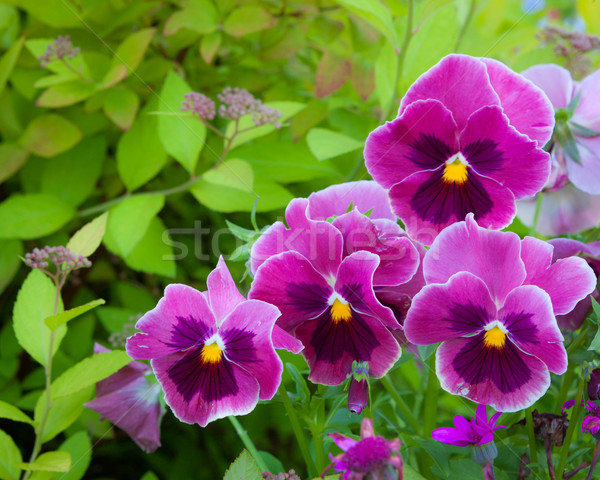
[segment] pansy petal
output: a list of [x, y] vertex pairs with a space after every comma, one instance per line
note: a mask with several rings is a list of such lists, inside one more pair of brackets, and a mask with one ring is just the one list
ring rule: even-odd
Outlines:
[[574, 86], [570, 72], [563, 67], [555, 64], [543, 64], [533, 66], [522, 72], [523, 76], [542, 89], [552, 104], [555, 109], [559, 109], [566, 108], [572, 97]]
[[486, 405], [484, 404], [478, 404], [477, 408], [476, 409], [476, 416], [475, 414], [476, 423], [478, 423], [489, 428], [487, 424], [487, 416]]
[[249, 300], [240, 304], [223, 322], [219, 331], [225, 344], [225, 354], [228, 359], [248, 372], [256, 378], [260, 387], [260, 400], [267, 400], [272, 398], [280, 385], [283, 366], [281, 361], [274, 349], [271, 334], [274, 324], [280, 313], [276, 306], [257, 300]]
[[414, 173], [423, 170], [429, 170], [441, 167], [443, 163], [458, 151], [458, 145], [456, 135], [456, 126], [451, 113], [442, 103], [436, 100], [423, 100], [414, 103], [407, 108], [400, 117], [377, 128], [369, 134], [365, 144], [364, 154], [366, 167], [376, 182], [384, 187], [389, 188]]
[[522, 284], [526, 276], [525, 267], [520, 257], [521, 242], [517, 234], [506, 232], [499, 232], [479, 227], [470, 214], [466, 220], [450, 226], [439, 235], [424, 258], [424, 275], [427, 283], [444, 283], [457, 272], [466, 271], [470, 272], [482, 279], [488, 288], [493, 298], [500, 304], [512, 289]]
[[317, 272], [309, 261], [297, 252], [285, 252], [272, 257], [258, 269], [249, 293], [249, 298], [265, 301], [278, 307], [282, 314], [277, 323], [281, 328], [291, 333], [301, 323], [308, 319], [317, 318], [327, 307], [327, 302], [333, 291], [321, 274]]
[[596, 416], [586, 416], [582, 422], [581, 428], [583, 432], [588, 432], [592, 434], [596, 434], [600, 429], [600, 418]]
[[476, 402], [486, 404], [504, 412], [512, 412], [521, 410], [531, 405], [546, 392], [550, 384], [550, 375], [544, 363], [535, 357], [526, 354], [507, 341], [504, 348], [484, 347], [483, 333], [472, 337], [463, 337], [446, 341], [441, 344], [436, 353], [436, 372], [443, 389], [454, 394], [464, 396]]
[[431, 434], [433, 439], [442, 443], [454, 445], [459, 446], [468, 446], [472, 444], [471, 440], [467, 436], [465, 433], [456, 429], [447, 427], [443, 427], [434, 430]]
[[460, 272], [450, 278], [447, 283], [427, 285], [414, 298], [404, 323], [404, 331], [408, 341], [417, 344], [431, 344], [469, 334], [482, 330], [485, 325], [496, 318], [496, 308], [490, 296], [488, 289], [482, 280], [469, 272]]
[[218, 323], [219, 323], [230, 313], [234, 310], [236, 306], [246, 300], [239, 291], [224, 261], [222, 256], [220, 256], [217, 266], [214, 270], [209, 273], [207, 280], [208, 293], [207, 291], [209, 303]]
[[272, 338], [274, 348], [279, 349], [284, 349], [290, 352], [295, 353], [300, 353], [304, 347], [302, 343], [294, 337], [277, 325], [273, 325]]
[[554, 126], [554, 110], [550, 101], [541, 88], [533, 83], [523, 76], [513, 71], [499, 61], [489, 58], [480, 58], [486, 66], [490, 81], [494, 89], [500, 98], [500, 102], [503, 110], [510, 120], [511, 125], [537, 143], [538, 147], [542, 148], [548, 141], [552, 134]]
[[588, 138], [580, 137], [576, 138], [578, 151], [580, 159], [579, 163], [573, 160], [567, 161], [566, 165], [569, 178], [576, 187], [591, 195], [600, 195], [600, 152], [600, 135], [597, 136]]
[[[175, 416], [182, 422], [191, 424], [196, 423], [203, 427], [212, 421], [231, 415], [237, 416], [247, 414], [255, 408], [259, 398], [259, 384], [255, 377], [243, 369], [223, 359], [212, 371], [198, 368], [200, 358], [194, 358], [189, 351], [177, 353], [152, 360], [151, 364], [165, 393], [165, 401], [171, 408]], [[218, 371], [213, 370], [219, 367]]]
[[326, 220], [332, 216], [340, 216], [347, 212], [351, 204], [364, 214], [370, 211], [369, 218], [374, 219], [385, 218], [395, 222], [396, 218], [391, 209], [386, 190], [374, 181], [365, 180], [334, 185], [313, 193], [308, 197], [309, 203], [308, 211], [309, 217], [315, 220]]
[[335, 432], [328, 434], [332, 439], [337, 446], [345, 452], [346, 451], [357, 444], [359, 442], [355, 440]]
[[565, 238], [556, 238], [554, 239], [548, 240], [548, 243], [553, 246], [553, 261], [563, 258], [576, 255], [581, 252], [589, 255], [593, 257], [600, 257], [600, 241], [585, 243], [573, 239]]
[[470, 115], [481, 107], [492, 105], [500, 105], [500, 100], [493, 88], [485, 64], [478, 59], [470, 56], [458, 54], [452, 54], [447, 56], [419, 77], [407, 91], [400, 104], [399, 115], [403, 115], [408, 106], [416, 101], [426, 99], [435, 99], [441, 101], [452, 113], [459, 130], [463, 129]]
[[566, 371], [568, 361], [566, 351], [563, 345], [564, 338], [559, 329], [553, 313], [550, 298], [542, 289], [532, 285], [524, 285], [515, 289], [507, 296], [503, 306], [498, 315], [499, 319], [508, 331], [510, 339], [524, 352], [535, 356], [544, 362], [550, 371], [560, 375]]
[[550, 172], [550, 155], [537, 146], [528, 136], [521, 133], [508, 121], [514, 119], [505, 115], [499, 106], [482, 107], [470, 117], [465, 128], [460, 137], [461, 151], [473, 169], [482, 175], [492, 178], [511, 190], [516, 199], [533, 195], [540, 191], [548, 179]]
[[582, 80], [576, 89], [576, 93], [580, 93], [580, 97], [579, 102], [572, 118], [572, 121], [597, 131], [600, 131], [600, 117], [598, 113], [597, 102], [600, 95], [600, 70], [596, 70]]

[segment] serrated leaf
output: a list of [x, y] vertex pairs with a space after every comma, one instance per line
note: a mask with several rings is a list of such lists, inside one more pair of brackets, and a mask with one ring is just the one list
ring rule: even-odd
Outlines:
[[89, 302], [85, 304], [65, 311], [56, 315], [51, 316], [45, 319], [45, 324], [53, 331], [60, 326], [77, 317], [96, 307], [105, 303], [105, 300], [101, 299], [97, 299]]
[[0, 418], [4, 418], [23, 423], [27, 423], [33, 426], [35, 424], [32, 419], [16, 407], [10, 404], [0, 400]]
[[320, 128], [312, 128], [307, 135], [307, 141], [309, 148], [315, 157], [319, 160], [325, 160], [331, 158], [353, 151], [360, 149], [364, 147], [364, 143], [358, 141], [343, 134]]
[[11, 437], [1, 430], [0, 431], [0, 479], [5, 480], [16, 480], [19, 478], [21, 470], [16, 465], [22, 461], [22, 457], [20, 451], [15, 444]]
[[22, 463], [17, 464], [21, 469], [32, 471], [66, 472], [71, 468], [71, 455], [67, 452], [57, 451], [41, 453], [34, 463]]
[[0, 204], [0, 238], [9, 238], [32, 239], [47, 235], [56, 231], [74, 217], [76, 213], [72, 206], [52, 195], [44, 194], [31, 194], [21, 195], [17, 194], [10, 197]]
[[[47, 442], [70, 426], [80, 416], [84, 409], [84, 403], [91, 399], [94, 391], [93, 385], [82, 389], [71, 395], [59, 398], [51, 402], [51, 406], [48, 413], [47, 419], [42, 436], [42, 441]], [[42, 392], [35, 406], [34, 415], [34, 421], [39, 423], [43, 415], [46, 404], [46, 395]]]
[[66, 371], [51, 384], [51, 400], [53, 401], [77, 392], [87, 387], [92, 386], [111, 375], [132, 361], [127, 355], [125, 351], [118, 350], [114, 350], [109, 352], [95, 354], [81, 361]]
[[42, 93], [36, 102], [37, 107], [54, 108], [58, 108], [73, 105], [90, 97], [96, 92], [96, 86], [91, 83], [85, 82], [81, 80], [74, 80], [51, 86]]
[[20, 144], [29, 151], [41, 157], [51, 157], [68, 150], [77, 144], [82, 138], [81, 130], [74, 124], [70, 121], [61, 116], [54, 114], [45, 114], [34, 118], [29, 124], [19, 141]]
[[215, 168], [207, 171], [203, 173], [203, 180], [212, 184], [236, 189], [251, 193], [253, 190], [254, 176], [251, 165], [246, 161], [237, 159], [233, 159], [222, 163]]
[[70, 453], [73, 463], [67, 474], [61, 475], [56, 475], [54, 478], [62, 480], [80, 480], [84, 475], [91, 461], [92, 446], [88, 434], [84, 431], [80, 431], [70, 437], [60, 445], [59, 450]]
[[168, 36], [176, 34], [182, 27], [200, 34], [209, 34], [217, 29], [218, 23], [218, 14], [214, 6], [210, 1], [204, 0], [192, 0], [183, 9], [176, 12], [171, 15], [165, 24], [163, 35]]
[[224, 30], [227, 34], [238, 37], [259, 31], [271, 28], [277, 24], [277, 20], [270, 13], [260, 6], [243, 6], [232, 10], [230, 14], [226, 19], [223, 25]]
[[100, 245], [106, 229], [108, 216], [108, 212], [105, 212], [79, 229], [72, 237], [67, 244], [67, 248], [76, 254], [88, 257], [92, 255]]
[[262, 480], [261, 472], [250, 454], [244, 449], [238, 458], [233, 462], [225, 473], [223, 480]]
[[[44, 319], [54, 314], [54, 309], [56, 298], [56, 287], [48, 277], [39, 270], [32, 270], [26, 278], [17, 296], [13, 312], [13, 325], [18, 342], [37, 362], [43, 365], [47, 364], [50, 341], [51, 331], [44, 323]], [[63, 325], [54, 331], [53, 354], [56, 352], [66, 332], [66, 327]], [[62, 301], [59, 297], [57, 307], [59, 313], [63, 311]]]
[[135, 119], [139, 106], [139, 97], [132, 91], [125, 88], [115, 88], [109, 90], [104, 98], [103, 109], [106, 116], [116, 124], [120, 128], [125, 131], [130, 129]]
[[0, 146], [0, 183], [9, 178], [21, 168], [25, 163], [29, 155], [26, 149], [14, 143], [2, 143]]
[[[188, 172], [193, 173], [206, 138], [206, 127], [198, 118], [174, 115], [161, 115], [158, 119], [158, 127], [159, 137], [166, 152], [177, 160]], [[184, 99], [184, 95], [192, 91], [191, 87], [173, 71], [170, 71], [161, 90], [159, 112], [176, 113], [181, 112], [181, 106]]]
[[0, 93], [1, 95], [5, 87], [6, 83], [12, 72], [14, 68], [22, 50], [24, 43], [24, 37], [20, 37], [0, 59]]

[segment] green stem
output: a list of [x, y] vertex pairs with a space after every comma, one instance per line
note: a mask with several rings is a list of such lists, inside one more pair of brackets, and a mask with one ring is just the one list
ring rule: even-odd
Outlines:
[[596, 440], [595, 445], [593, 457], [586, 480], [592, 480], [593, 476], [593, 473], [597, 464], [599, 456], [600, 456], [600, 440]]
[[471, 21], [474, 13], [475, 12], [476, 0], [471, 0], [468, 13], [464, 23], [461, 29], [453, 50], [454, 52], [458, 52], [459, 47]]
[[543, 197], [543, 193], [540, 192], [537, 197], [535, 211], [533, 221], [528, 233], [531, 236], [535, 236], [537, 227], [538, 220], [541, 208]]
[[269, 470], [265, 463], [248, 434], [236, 417], [230, 415], [228, 418], [233, 426], [238, 436], [246, 448], [252, 456], [261, 472], [265, 472]]
[[429, 372], [425, 397], [424, 411], [423, 432], [424, 437], [429, 438], [436, 424], [439, 392], [439, 382], [435, 370], [435, 355], [431, 355], [429, 363]]
[[313, 478], [319, 475], [311, 455], [310, 454], [307, 443], [297, 416], [289, 398], [287, 391], [283, 382], [280, 382], [279, 393], [290, 422], [297, 441], [306, 464], [309, 475]]
[[569, 367], [562, 379], [555, 407], [555, 412], [559, 413], [562, 411], [562, 407], [566, 400], [573, 381], [574, 373], [574, 365], [570, 364], [569, 363]]
[[411, 410], [406, 403], [398, 393], [393, 386], [388, 376], [384, 376], [384, 377], [380, 379], [380, 382], [392, 397], [397, 406], [400, 410], [414, 431], [415, 434], [417, 434], [421, 431], [421, 427], [419, 423], [413, 415]]
[[577, 393], [573, 410], [561, 449], [559, 462], [555, 471], [557, 480], [562, 480], [572, 439], [573, 434], [578, 423], [579, 415], [581, 408], [581, 401], [583, 397], [584, 376], [583, 374], [579, 380]]
[[79, 78], [87, 83], [95, 83], [94, 79], [85, 76], [80, 72], [73, 67], [67, 62], [65, 58], [61, 58], [62, 63], [64, 64], [67, 69], [76, 74]]
[[526, 421], [526, 426], [528, 434], [529, 439], [530, 453], [530, 457], [531, 463], [535, 464], [538, 462], [537, 447], [537, 440], [535, 436], [533, 422], [533, 411], [532, 407], [528, 407], [525, 411]]
[[589, 328], [589, 324], [590, 323], [586, 322], [576, 338], [571, 343], [567, 348], [567, 350], [566, 348], [567, 354], [570, 354], [582, 344], [587, 338], [587, 333]]
[[325, 403], [322, 399], [317, 412], [317, 419], [310, 427], [313, 438], [315, 449], [316, 464], [317, 472], [321, 472], [326, 468], [326, 464], [323, 440], [323, 436], [325, 415], [324, 411]]

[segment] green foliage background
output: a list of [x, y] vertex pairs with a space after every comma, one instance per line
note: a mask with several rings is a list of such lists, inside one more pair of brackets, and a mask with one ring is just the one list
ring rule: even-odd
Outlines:
[[[19, 348], [12, 325], [13, 305], [28, 270], [17, 257], [36, 246], [65, 244], [78, 228], [107, 210], [109, 214], [103, 246], [92, 256], [93, 268], [72, 276], [63, 293], [66, 309], [102, 297], [107, 303], [70, 323], [54, 362], [56, 376], [91, 353], [94, 340], [105, 343], [136, 315], [154, 307], [166, 284], [179, 281], [204, 290], [206, 276], [222, 253], [227, 258], [241, 244], [226, 227], [225, 218], [248, 229], [255, 199], [260, 228], [281, 217], [289, 200], [336, 183], [367, 178], [361, 153], [367, 133], [394, 116], [402, 93], [417, 77], [449, 52], [498, 58], [518, 72], [536, 63], [565, 63], [534, 36], [545, 23], [563, 26], [578, 16], [585, 18], [587, 33], [600, 34], [600, 5], [592, 0], [538, 0], [542, 10], [527, 12], [517, 0], [383, 0], [180, 0], [0, 0], [0, 230], [0, 400], [31, 412], [44, 386], [44, 370]], [[218, 479], [242, 448], [229, 422], [215, 422], [205, 429], [181, 424], [168, 413], [162, 425], [162, 448], [150, 455], [143, 454], [123, 433], [102, 422], [94, 412], [80, 408], [68, 412], [50, 445], [56, 449], [64, 442], [90, 464], [86, 478], [137, 479], [150, 469], [163, 479]], [[268, 125], [237, 136], [223, 164], [215, 165], [224, 148], [223, 140], [205, 128], [197, 119], [179, 113], [184, 94], [194, 89], [213, 98], [227, 85], [244, 88], [284, 113], [284, 125], [279, 131]], [[280, 403], [274, 402], [241, 419], [260, 449], [276, 455], [272, 467], [304, 469]], [[43, 69], [37, 59], [58, 35], [68, 35], [81, 52], [68, 67], [56, 60]], [[25, 424], [0, 419], [0, 428], [11, 436], [24, 455], [31, 450], [32, 432]], [[342, 411], [331, 425], [352, 425], [355, 431], [359, 418]], [[406, 366], [397, 390], [411, 386], [411, 366]], [[235, 279], [243, 278], [244, 262], [228, 262]], [[82, 469], [64, 475], [51, 473], [49, 478], [81, 479]], [[77, 392], [79, 403], [93, 397], [93, 388]], [[230, 132], [233, 126], [221, 119], [213, 122], [218, 129]], [[461, 406], [444, 398], [448, 411], [460, 411]], [[380, 407], [386, 414], [390, 400], [380, 396]], [[91, 460], [86, 432], [90, 432], [94, 446]], [[285, 357], [302, 369], [301, 360]], [[248, 289], [247, 277], [240, 288]]]

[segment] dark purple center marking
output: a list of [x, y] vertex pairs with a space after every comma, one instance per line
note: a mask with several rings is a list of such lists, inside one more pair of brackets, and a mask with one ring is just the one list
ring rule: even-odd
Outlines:
[[228, 360], [238, 364], [253, 363], [262, 361], [258, 358], [254, 342], [255, 333], [235, 328], [233, 329], [221, 332], [221, 334], [225, 347], [225, 354]]
[[520, 313], [510, 312], [501, 320], [503, 324], [509, 332], [512, 338], [519, 342], [534, 344], [539, 344], [538, 333], [538, 329], [534, 322], [531, 319], [533, 315], [532, 313], [518, 312]]
[[498, 143], [490, 139], [483, 138], [468, 144], [461, 148], [462, 154], [472, 167], [481, 175], [487, 175], [502, 170], [505, 161], [504, 154], [498, 147]]
[[438, 168], [456, 152], [452, 152], [450, 148], [446, 143], [439, 139], [433, 134], [429, 134], [419, 133], [419, 137], [415, 139], [409, 144], [410, 150], [407, 156], [414, 164], [423, 169], [429, 170]]
[[449, 310], [450, 315], [446, 318], [444, 320], [449, 323], [449, 328], [461, 335], [465, 335], [477, 332], [483, 328], [490, 320], [488, 313], [484, 308], [469, 301], [466, 305], [455, 303], [453, 307]]
[[288, 299], [285, 304], [290, 306], [306, 319], [316, 318], [320, 314], [327, 308], [329, 297], [333, 290], [328, 290], [317, 284], [302, 283], [291, 283], [287, 285], [286, 292]]
[[214, 329], [210, 328], [200, 320], [190, 315], [186, 317], [182, 316], [175, 316], [178, 322], [174, 325], [169, 346], [177, 347], [182, 350], [195, 346], [202, 345], [204, 341], [214, 334]]
[[482, 332], [471, 338], [452, 361], [452, 366], [458, 374], [466, 383], [475, 385], [490, 380], [503, 394], [512, 393], [528, 382], [532, 378], [531, 371], [527, 365], [520, 357], [520, 350], [507, 340], [502, 348], [486, 347], [484, 343], [485, 332]]

